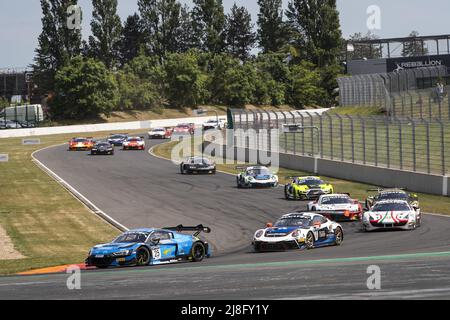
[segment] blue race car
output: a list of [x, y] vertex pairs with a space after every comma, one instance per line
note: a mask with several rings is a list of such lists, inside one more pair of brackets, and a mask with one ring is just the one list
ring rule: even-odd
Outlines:
[[107, 140], [109, 143], [115, 146], [123, 146], [123, 144], [128, 138], [128, 134], [111, 134], [109, 138]]
[[[186, 261], [196, 262], [200, 262], [205, 258], [211, 258], [211, 249], [208, 243], [198, 238], [200, 232], [210, 233], [211, 229], [202, 225], [191, 227], [180, 226], [160, 229], [155, 228], [130, 230], [122, 234], [110, 243], [98, 245], [92, 248], [86, 261], [86, 265], [101, 268], [125, 266], [140, 266], [164, 264]], [[193, 235], [181, 233], [191, 231], [195, 232]]]

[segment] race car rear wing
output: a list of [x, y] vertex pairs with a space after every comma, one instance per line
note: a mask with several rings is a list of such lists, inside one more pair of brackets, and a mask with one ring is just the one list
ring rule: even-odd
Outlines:
[[396, 190], [407, 191], [407, 188], [401, 188], [396, 187], [392, 188], [377, 188], [367, 189], [368, 192], [381, 192], [387, 190]]
[[241, 166], [237, 166], [236, 169], [239, 170], [246, 170], [247, 168], [254, 167], [261, 167], [261, 165], [257, 164], [248, 164], [250, 165]]
[[187, 226], [179, 225], [175, 227], [167, 227], [162, 229], [167, 230], [179, 232], [190, 231], [195, 231], [194, 235], [195, 237], [199, 235], [202, 232], [207, 233], [211, 233], [211, 229], [209, 227], [203, 226], [201, 223], [200, 225], [194, 226]]

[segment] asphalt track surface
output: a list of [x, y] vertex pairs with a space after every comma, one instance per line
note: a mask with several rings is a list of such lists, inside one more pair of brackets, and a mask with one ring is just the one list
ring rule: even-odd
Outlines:
[[[311, 250], [257, 254], [252, 252], [250, 245], [253, 233], [268, 222], [274, 221], [282, 214], [305, 208], [307, 203], [283, 200], [283, 188], [267, 190], [242, 190], [236, 188], [235, 177], [219, 173], [215, 176], [199, 175], [180, 175], [177, 167], [169, 161], [153, 157], [146, 152], [117, 150], [114, 156], [91, 156], [86, 152], [68, 152], [66, 145], [41, 150], [34, 156], [107, 214], [129, 228], [203, 224], [211, 227], [213, 231], [206, 239], [213, 245], [214, 257], [199, 264], [188, 263], [166, 266], [87, 271], [82, 273], [82, 289], [71, 291], [66, 286], [67, 274], [29, 276], [16, 276], [0, 278], [0, 299], [9, 299], [208, 299], [346, 299], [350, 298], [373, 299], [415, 298], [420, 299], [450, 298], [450, 218], [426, 215], [422, 227], [414, 231], [362, 233], [359, 223], [344, 223], [345, 240], [342, 246]], [[381, 268], [382, 290], [368, 290], [366, 282], [369, 275], [366, 268], [371, 265], [377, 265]], [[150, 146], [159, 142], [148, 142]]]

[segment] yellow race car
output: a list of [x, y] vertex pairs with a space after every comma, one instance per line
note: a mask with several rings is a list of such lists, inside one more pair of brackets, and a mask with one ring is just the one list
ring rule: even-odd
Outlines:
[[287, 179], [292, 179], [292, 181], [285, 186], [285, 198], [288, 200], [314, 200], [318, 199], [321, 195], [334, 193], [334, 189], [332, 185], [324, 181], [319, 177], [311, 176], [306, 177], [287, 177]]

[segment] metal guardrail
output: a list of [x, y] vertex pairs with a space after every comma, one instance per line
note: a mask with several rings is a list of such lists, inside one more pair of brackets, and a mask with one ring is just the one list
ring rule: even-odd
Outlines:
[[[307, 156], [365, 165], [431, 174], [445, 175], [449, 174], [450, 166], [450, 154], [446, 154], [450, 148], [450, 124], [442, 120], [394, 116], [390, 117], [380, 116], [353, 116], [328, 113], [300, 112], [296, 111], [277, 113], [257, 110], [249, 111], [232, 109], [235, 134], [235, 145], [239, 147], [260, 149], [262, 144], [270, 146], [271, 138], [271, 129], [279, 130], [279, 151], [286, 153]], [[282, 124], [296, 124], [306, 129], [293, 133], [284, 133]], [[257, 138], [251, 139], [246, 132], [250, 129], [254, 130]], [[318, 128], [319, 134], [313, 129]]]

